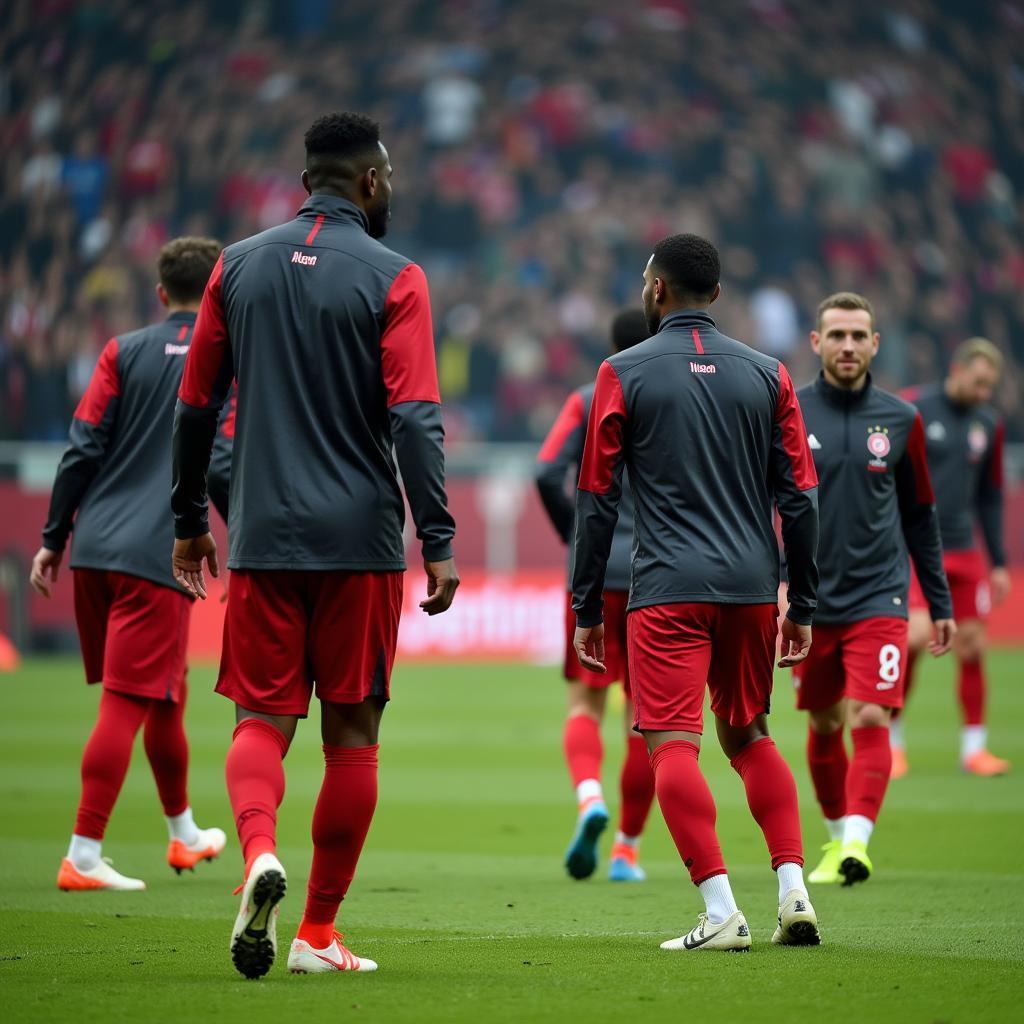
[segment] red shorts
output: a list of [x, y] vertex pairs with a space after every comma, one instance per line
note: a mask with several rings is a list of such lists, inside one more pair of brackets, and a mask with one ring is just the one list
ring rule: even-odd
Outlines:
[[618, 681], [622, 681], [625, 691], [629, 693], [630, 685], [627, 652], [627, 617], [628, 591], [610, 590], [604, 592], [605, 659], [606, 673], [602, 675], [584, 668], [580, 663], [573, 644], [576, 625], [576, 617], [571, 605], [571, 593], [568, 597], [566, 617], [566, 647], [564, 665], [565, 680], [582, 682], [585, 686], [596, 689], [605, 688]]
[[[986, 561], [978, 549], [944, 551], [943, 563], [951, 593], [954, 618], [958, 620], [980, 619], [985, 621], [991, 610], [991, 599]], [[912, 569], [908, 604], [911, 610], [928, 610], [928, 606], [915, 573]]]
[[321, 701], [356, 704], [371, 696], [389, 699], [390, 675], [393, 667], [402, 602], [403, 572], [283, 571], [234, 571], [230, 575], [221, 667], [216, 690], [245, 709], [265, 714], [306, 716], [313, 690]]
[[188, 636], [192, 599], [183, 591], [120, 572], [91, 569], [74, 569], [74, 606], [87, 683], [102, 683], [106, 689], [138, 697], [176, 701], [180, 699], [185, 679]]
[[705, 685], [710, 691], [713, 714], [735, 726], [744, 726], [769, 709], [778, 632], [778, 607], [774, 604], [737, 605], [705, 603], [676, 603], [639, 608], [628, 615], [628, 650], [636, 716], [635, 727], [640, 730], [701, 732]]
[[908, 625], [906, 619], [879, 616], [844, 625], [814, 625], [811, 649], [807, 659], [793, 669], [798, 709], [819, 711], [832, 707], [844, 697], [892, 708], [902, 707], [907, 649]]

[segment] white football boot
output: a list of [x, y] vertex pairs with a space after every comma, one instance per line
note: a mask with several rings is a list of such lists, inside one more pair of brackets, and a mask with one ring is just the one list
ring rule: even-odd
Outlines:
[[778, 924], [772, 939], [774, 944], [797, 945], [819, 945], [821, 941], [816, 915], [806, 893], [793, 888], [786, 895], [778, 910]]
[[144, 881], [122, 875], [113, 868], [110, 858], [103, 857], [92, 869], [78, 869], [69, 858], [65, 857], [62, 861], [57, 878], [57, 887], [64, 891], [81, 891], [100, 890], [123, 891], [141, 891], [147, 889]]
[[254, 979], [264, 976], [273, 964], [277, 950], [276, 926], [280, 902], [285, 895], [287, 886], [285, 869], [274, 854], [264, 852], [253, 862], [248, 877], [241, 888], [240, 908], [231, 936], [230, 952], [236, 969], [247, 978]]
[[661, 943], [660, 948], [667, 950], [695, 950], [699, 949], [741, 952], [748, 951], [751, 945], [750, 932], [742, 912], [737, 910], [724, 921], [717, 924], [710, 922], [706, 913], [699, 914], [698, 925], [686, 935]]
[[361, 972], [377, 971], [377, 963], [370, 959], [352, 954], [343, 944], [343, 936], [335, 931], [333, 940], [329, 946], [324, 949], [316, 949], [307, 942], [297, 938], [292, 942], [288, 960], [288, 968], [292, 973]]

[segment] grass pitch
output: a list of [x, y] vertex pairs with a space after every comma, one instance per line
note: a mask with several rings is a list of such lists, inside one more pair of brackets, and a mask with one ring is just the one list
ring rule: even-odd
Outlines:
[[[825, 940], [820, 949], [771, 947], [777, 891], [761, 835], [747, 813], [740, 782], [711, 743], [701, 757], [719, 807], [719, 832], [738, 900], [752, 928], [754, 947], [749, 955], [663, 953], [657, 944], [690, 928], [701, 908], [655, 807], [641, 853], [650, 880], [640, 885], [609, 884], [604, 860], [592, 880], [578, 884], [565, 877], [561, 861], [575, 811], [560, 752], [563, 689], [556, 670], [506, 666], [399, 667], [382, 736], [381, 805], [339, 923], [354, 950], [380, 961], [377, 974], [293, 977], [282, 966], [301, 913], [309, 855], [308, 826], [321, 772], [317, 722], [304, 722], [287, 762], [288, 790], [280, 817], [281, 857], [289, 871], [290, 896], [282, 903], [280, 960], [267, 979], [248, 983], [233, 972], [227, 950], [241, 868], [221, 771], [232, 725], [230, 704], [212, 694], [212, 670], [193, 670], [188, 720], [192, 754], [191, 799], [201, 825], [222, 825], [233, 838], [223, 859], [178, 878], [163, 862], [167, 834], [140, 743], [104, 847], [119, 869], [148, 881], [145, 894], [63, 894], [54, 887], [78, 797], [78, 761], [99, 693], [85, 687], [75, 659], [35, 661], [0, 681], [0, 998], [9, 1021], [172, 1021], [176, 1024], [245, 1021], [624, 1021], [628, 1020], [930, 1022], [1021, 1020], [1023, 873], [1019, 854], [1024, 798], [1024, 652], [1000, 652], [990, 659], [992, 748], [1017, 762], [1017, 775], [989, 781], [964, 776], [957, 770], [952, 661], [925, 664], [908, 720], [912, 774], [893, 785], [871, 850], [877, 874], [863, 887], [811, 889]], [[787, 672], [778, 679], [772, 728], [800, 783], [808, 861], [823, 839], [803, 757], [804, 724], [794, 712]], [[608, 716], [605, 787], [614, 808], [621, 739], [617, 721]]]

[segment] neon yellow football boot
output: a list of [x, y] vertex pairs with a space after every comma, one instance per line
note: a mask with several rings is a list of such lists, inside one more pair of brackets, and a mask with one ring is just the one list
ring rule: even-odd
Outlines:
[[873, 866], [867, 854], [867, 847], [864, 842], [857, 840], [852, 840], [843, 845], [839, 854], [839, 870], [842, 877], [844, 886], [851, 886], [857, 883], [866, 881], [870, 876], [873, 870]]
[[841, 882], [843, 878], [840, 872], [842, 840], [832, 840], [822, 847], [823, 856], [817, 866], [808, 876], [808, 882], [816, 884], [833, 884]]

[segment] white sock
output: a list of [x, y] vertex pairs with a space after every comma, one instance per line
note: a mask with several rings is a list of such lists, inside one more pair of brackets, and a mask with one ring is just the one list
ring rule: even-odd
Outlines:
[[727, 875], [719, 874], [707, 879], [698, 886], [699, 890], [705, 901], [708, 918], [711, 923], [717, 924], [721, 923], [738, 910]]
[[824, 823], [831, 840], [842, 840], [844, 835], [844, 826], [845, 818], [840, 818], [836, 819], [824, 819]]
[[889, 727], [890, 735], [890, 746], [894, 749], [905, 750], [905, 737], [902, 716], [900, 717], [891, 719]]
[[853, 841], [860, 841], [866, 845], [869, 841], [874, 827], [874, 821], [862, 815], [848, 815], [845, 819], [843, 838], [844, 844]]
[[577, 785], [576, 792], [577, 802], [581, 806], [586, 802], [594, 798], [603, 799], [603, 793], [600, 781], [597, 779], [585, 779]]
[[624, 845], [633, 848], [638, 848], [641, 836], [628, 836], [624, 833], [618, 830], [615, 835], [615, 843]]
[[87, 871], [97, 866], [101, 858], [101, 841], [73, 834], [69, 846], [67, 856], [75, 867], [82, 871]]
[[798, 890], [806, 896], [807, 892], [803, 879], [802, 866], [790, 862], [780, 864], [777, 871], [779, 890], [779, 903], [781, 904], [786, 895], [792, 890]]
[[987, 727], [983, 725], [972, 725], [963, 727], [961, 734], [961, 760], [965, 760], [987, 747]]
[[165, 816], [170, 840], [179, 839], [188, 846], [193, 844], [199, 839], [199, 831], [194, 821], [192, 809], [188, 806], [181, 814], [174, 816]]

